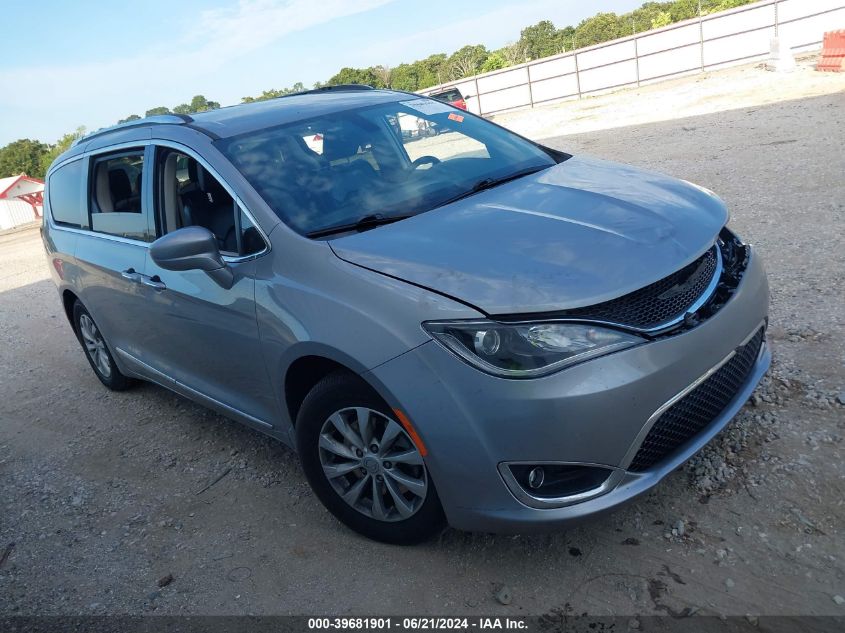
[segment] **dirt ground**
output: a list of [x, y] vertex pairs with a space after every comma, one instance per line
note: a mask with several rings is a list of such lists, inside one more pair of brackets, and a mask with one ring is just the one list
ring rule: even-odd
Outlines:
[[[552, 145], [663, 171], [704, 185], [723, 196], [733, 213], [732, 227], [758, 248], [769, 272], [773, 291], [770, 336], [775, 358], [772, 373], [731, 426], [699, 456], [648, 495], [609, 516], [562, 533], [531, 537], [446, 532], [437, 540], [409, 549], [368, 542], [339, 525], [311, 494], [292, 451], [156, 386], [144, 384], [126, 393], [107, 393], [91, 372], [65, 318], [47, 270], [37, 230], [0, 237], [0, 614], [392, 614], [403, 613], [535, 615], [564, 613], [690, 615], [845, 614], [845, 468], [842, 461], [845, 424], [845, 95], [841, 78], [812, 78], [827, 87], [782, 99], [765, 98], [707, 114], [677, 112], [667, 120], [624, 126], [624, 112], [609, 122], [617, 127], [573, 135], [566, 121], [537, 127]], [[543, 117], [565, 119], [566, 108], [551, 114], [536, 111], [511, 121], [518, 130]], [[657, 109], [671, 88], [642, 95]], [[508, 606], [495, 601], [495, 593], [505, 585], [514, 597]], [[746, 72], [760, 82], [774, 82], [772, 75], [753, 67]], [[160, 589], [156, 582], [170, 573], [174, 580]]]

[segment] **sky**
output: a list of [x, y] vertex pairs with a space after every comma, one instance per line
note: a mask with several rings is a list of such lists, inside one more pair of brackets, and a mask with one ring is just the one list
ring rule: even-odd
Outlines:
[[301, 82], [308, 87], [335, 74], [342, 67], [394, 66], [441, 52], [450, 53], [464, 45], [481, 43], [493, 50], [518, 39], [520, 28], [548, 18], [559, 27], [575, 24], [599, 11], [627, 12], [641, 5], [643, 0], [415, 0], [178, 0], [143, 0], [128, 4], [93, 0], [58, 1], [4, 0], [4, 27], [0, 43], [0, 146], [23, 137], [51, 143], [82, 125], [91, 130], [116, 123], [118, 119], [158, 106], [172, 107], [201, 94], [224, 105], [239, 103], [242, 97]]

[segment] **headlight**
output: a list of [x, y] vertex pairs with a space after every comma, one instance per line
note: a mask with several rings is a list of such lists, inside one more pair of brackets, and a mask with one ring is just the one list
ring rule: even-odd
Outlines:
[[591, 358], [636, 345], [645, 341], [641, 337], [612, 329], [577, 323], [544, 322], [509, 324], [483, 320], [470, 321], [427, 322], [422, 325], [435, 339], [460, 357], [481, 370], [495, 375], [514, 378], [540, 376]]

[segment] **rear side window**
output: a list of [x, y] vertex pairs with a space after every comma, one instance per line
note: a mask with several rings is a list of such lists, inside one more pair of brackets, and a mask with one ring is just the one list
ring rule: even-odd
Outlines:
[[121, 237], [150, 242], [153, 238], [149, 229], [147, 216], [143, 212], [142, 193], [144, 150], [141, 149], [93, 159], [91, 167], [90, 203], [91, 227], [93, 231]]
[[83, 208], [83, 191], [84, 181], [83, 160], [78, 160], [60, 167], [51, 174], [48, 185], [48, 195], [49, 205], [54, 221], [58, 224], [78, 228], [82, 227], [84, 213]]
[[431, 95], [431, 99], [432, 98], [442, 101], [449, 102], [453, 102], [462, 99], [461, 93], [456, 89], [452, 89], [444, 92]]

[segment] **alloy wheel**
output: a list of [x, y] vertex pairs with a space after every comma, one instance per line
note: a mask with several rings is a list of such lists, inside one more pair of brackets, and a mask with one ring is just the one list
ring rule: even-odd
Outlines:
[[362, 407], [341, 409], [329, 416], [322, 426], [319, 437], [319, 457], [324, 474], [335, 491], [347, 504], [366, 516], [381, 521], [401, 521], [413, 516], [423, 504], [428, 492], [428, 479], [422, 456], [402, 426], [379, 411]]
[[111, 365], [109, 355], [102, 337], [97, 327], [91, 318], [86, 314], [82, 314], [79, 318], [80, 333], [86, 350], [97, 370], [104, 378], [108, 379], [111, 375]]

